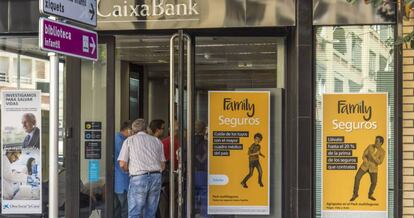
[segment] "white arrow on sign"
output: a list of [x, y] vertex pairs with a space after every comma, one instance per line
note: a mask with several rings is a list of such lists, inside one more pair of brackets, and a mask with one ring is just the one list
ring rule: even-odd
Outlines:
[[93, 37], [90, 37], [90, 38], [92, 42], [90, 44], [91, 49], [92, 48], [91, 54], [94, 54], [96, 46], [95, 42]]

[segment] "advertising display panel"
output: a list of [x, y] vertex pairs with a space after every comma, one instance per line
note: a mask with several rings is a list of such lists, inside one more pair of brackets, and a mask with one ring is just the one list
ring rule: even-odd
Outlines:
[[388, 120], [388, 114], [387, 93], [359, 93], [355, 94], [323, 94], [322, 150], [322, 217], [327, 218], [347, 217], [352, 218], [387, 218], [387, 208], [388, 196], [387, 192], [388, 178], [388, 166], [387, 162], [388, 140], [387, 132]]
[[209, 107], [208, 156], [208, 214], [244, 214], [248, 215], [259, 214], [269, 214], [269, 184], [270, 172], [269, 168], [270, 158], [269, 129], [270, 93], [266, 91], [209, 91]]
[[41, 156], [41, 110], [41, 90], [11, 90], [11, 91], [1, 91], [1, 118], [2, 162], [1, 166], [2, 200], [2, 214], [33, 214], [42, 212], [42, 185], [41, 165], [42, 161]]

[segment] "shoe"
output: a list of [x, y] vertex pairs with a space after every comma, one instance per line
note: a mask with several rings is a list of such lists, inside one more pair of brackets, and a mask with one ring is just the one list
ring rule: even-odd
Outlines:
[[350, 201], [354, 201], [357, 197], [358, 199], [358, 197], [359, 196], [354, 194], [350, 200]]
[[244, 188], [248, 188], [247, 184], [243, 182], [241, 182], [242, 187]]
[[376, 197], [375, 199], [372, 195], [369, 195], [368, 198], [373, 201], [376, 201]]
[[262, 182], [259, 182], [259, 186], [261, 187], [265, 187], [264, 186]]

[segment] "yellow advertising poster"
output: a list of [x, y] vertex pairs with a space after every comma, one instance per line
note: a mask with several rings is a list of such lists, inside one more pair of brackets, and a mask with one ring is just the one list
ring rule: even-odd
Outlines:
[[387, 189], [388, 171], [387, 162], [388, 140], [387, 136], [388, 114], [387, 93], [359, 93], [355, 94], [323, 94], [322, 146], [322, 217], [327, 218], [341, 217], [356, 218], [387, 218]]
[[208, 214], [269, 214], [269, 129], [269, 116], [270, 92], [258, 91], [209, 91], [209, 158], [208, 201]]

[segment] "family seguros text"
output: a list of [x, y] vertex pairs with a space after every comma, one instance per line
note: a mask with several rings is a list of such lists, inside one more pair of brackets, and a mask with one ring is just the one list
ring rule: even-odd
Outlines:
[[245, 111], [247, 117], [227, 117], [223, 115], [218, 116], [220, 126], [224, 125], [233, 127], [249, 125], [254, 126], [260, 125], [260, 118], [258, 117], [254, 117], [256, 109], [255, 104], [250, 102], [248, 98], [246, 98], [242, 100], [235, 100], [231, 98], [224, 98], [223, 101], [223, 111]]
[[337, 114], [344, 114], [348, 115], [357, 114], [361, 114], [364, 121], [355, 122], [351, 121], [344, 122], [337, 119], [332, 119], [333, 129], [335, 130], [340, 129], [338, 130], [343, 130], [347, 132], [351, 132], [354, 130], [374, 130], [378, 128], [378, 125], [376, 121], [371, 121], [373, 111], [371, 106], [367, 105], [364, 100], [358, 103], [354, 104], [350, 103], [345, 100], [339, 100], [337, 103]]

